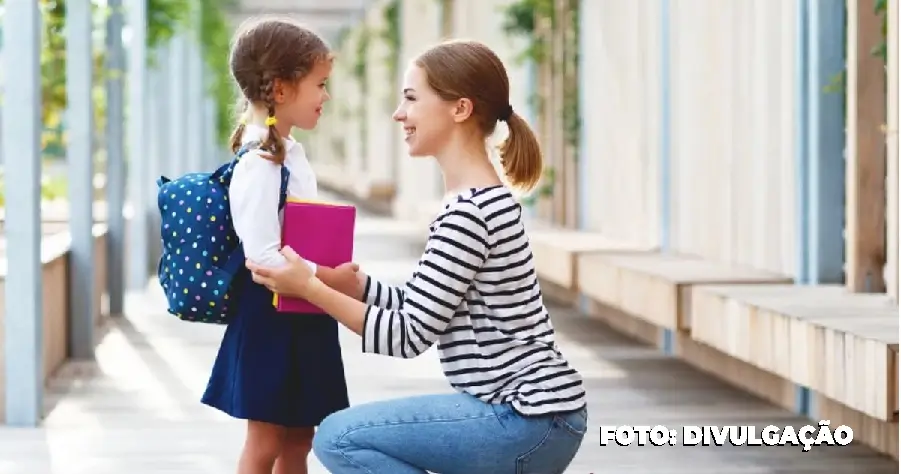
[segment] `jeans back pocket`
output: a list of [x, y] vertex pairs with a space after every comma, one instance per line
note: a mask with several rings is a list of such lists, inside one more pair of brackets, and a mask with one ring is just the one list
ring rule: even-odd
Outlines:
[[553, 422], [544, 440], [534, 448], [517, 459], [517, 474], [562, 474], [570, 464], [579, 450], [587, 430], [587, 418], [585, 409], [567, 414], [553, 415]]

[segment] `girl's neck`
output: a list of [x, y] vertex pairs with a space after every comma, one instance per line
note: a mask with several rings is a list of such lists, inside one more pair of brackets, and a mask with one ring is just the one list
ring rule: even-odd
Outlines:
[[[256, 106], [251, 106], [245, 117], [248, 124], [253, 124], [267, 129], [266, 120], [270, 117], [267, 109]], [[291, 129], [291, 125], [282, 120], [278, 120], [277, 116], [275, 127], [282, 138], [286, 138], [290, 135]]]

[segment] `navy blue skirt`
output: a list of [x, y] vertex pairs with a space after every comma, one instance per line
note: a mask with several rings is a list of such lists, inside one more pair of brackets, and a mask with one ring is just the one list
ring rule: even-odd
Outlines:
[[243, 269], [236, 284], [242, 289], [237, 293], [237, 311], [225, 332], [202, 402], [236, 418], [265, 422], [287, 427], [316, 427], [326, 416], [349, 406], [345, 376], [338, 336], [338, 323], [328, 315], [278, 313], [272, 304], [273, 295], [268, 289], [253, 282], [248, 271]]

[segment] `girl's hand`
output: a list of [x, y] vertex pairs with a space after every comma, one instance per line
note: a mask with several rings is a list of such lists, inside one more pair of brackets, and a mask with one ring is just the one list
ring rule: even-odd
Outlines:
[[[366, 275], [359, 272], [359, 265], [353, 262], [350, 262], [339, 265], [333, 269], [327, 269], [320, 266], [319, 269], [323, 271], [323, 275], [319, 275], [317, 270], [317, 276], [325, 283], [332, 288], [341, 292], [357, 300], [362, 300], [365, 287]], [[327, 278], [322, 277], [327, 274]]]
[[286, 246], [279, 251], [287, 260], [287, 264], [277, 268], [260, 266], [247, 260], [246, 266], [252, 273], [253, 281], [266, 287], [273, 292], [283, 295], [293, 297], [305, 298], [306, 292], [315, 276], [304, 260], [295, 252], [290, 247]]

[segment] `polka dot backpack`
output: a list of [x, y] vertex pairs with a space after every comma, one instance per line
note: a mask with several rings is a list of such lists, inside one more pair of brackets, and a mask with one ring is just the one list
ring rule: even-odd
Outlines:
[[[221, 166], [211, 173], [191, 173], [173, 180], [163, 177], [158, 178], [158, 205], [161, 215], [162, 254], [158, 266], [158, 278], [168, 300], [168, 312], [186, 321], [217, 324], [226, 324], [230, 321], [236, 297], [234, 286], [236, 277], [244, 266], [244, 253], [231, 221], [228, 191], [235, 165], [247, 151], [259, 147], [259, 143], [255, 142], [243, 146], [232, 161]], [[283, 166], [279, 210], [286, 204], [289, 171]]]

